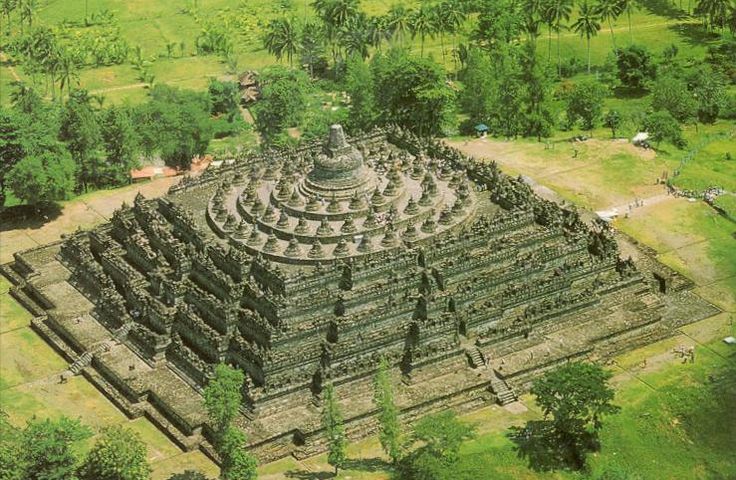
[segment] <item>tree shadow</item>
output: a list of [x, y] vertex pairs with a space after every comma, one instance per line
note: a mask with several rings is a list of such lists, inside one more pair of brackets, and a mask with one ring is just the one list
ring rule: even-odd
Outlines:
[[168, 480], [209, 480], [207, 476], [200, 472], [192, 470], [187, 470], [180, 473], [175, 474], [168, 478]]
[[517, 455], [520, 459], [526, 459], [531, 469], [539, 472], [563, 469], [568, 470], [581, 470], [585, 465], [585, 454], [599, 449], [599, 445], [591, 435], [583, 438], [575, 445], [565, 445], [559, 438], [553, 429], [551, 421], [543, 420], [537, 421], [529, 421], [524, 427], [512, 427], [506, 436], [515, 444]]
[[[347, 459], [344, 463], [341, 469], [369, 472], [377, 472], [386, 471], [391, 469], [391, 465], [383, 459], [377, 458], [366, 458], [364, 459]], [[284, 474], [286, 478], [302, 480], [321, 480], [335, 478], [334, 472], [313, 472], [302, 470], [291, 470]]]
[[681, 24], [671, 25], [667, 28], [673, 31], [681, 37], [683, 42], [693, 47], [701, 47], [717, 43], [721, 38], [721, 36], [715, 32], [709, 31], [700, 23], [683, 23]]
[[37, 229], [54, 220], [61, 214], [61, 207], [55, 203], [42, 206], [22, 205], [8, 207], [0, 210], [0, 231], [6, 231], [18, 229]]
[[649, 92], [644, 88], [635, 88], [623, 86], [618, 86], [613, 89], [614, 96], [618, 99], [624, 99], [628, 100], [639, 99], [644, 98]]
[[565, 464], [561, 457], [559, 449], [551, 439], [551, 426], [549, 421], [530, 421], [524, 426], [515, 426], [510, 428], [507, 437], [514, 443], [518, 458], [527, 460], [530, 468], [536, 471], [549, 471], [565, 467]]
[[313, 472], [301, 470], [291, 470], [284, 473], [286, 478], [301, 480], [323, 480], [332, 478], [336, 478], [335, 477], [333, 472]]
[[[686, 19], [689, 15], [684, 10], [672, 4], [671, 0], [646, 0], [642, 2], [644, 9], [655, 15], [666, 17], [673, 19]], [[694, 6], [695, 1], [693, 0], [692, 3]]]
[[392, 467], [389, 463], [382, 459], [374, 457], [375, 458], [351, 459], [347, 459], [343, 467], [347, 469], [369, 472], [375, 472], [388, 470]]

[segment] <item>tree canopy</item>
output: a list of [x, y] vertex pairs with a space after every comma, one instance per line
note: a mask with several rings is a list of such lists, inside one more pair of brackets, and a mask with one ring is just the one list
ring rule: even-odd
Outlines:
[[264, 69], [260, 77], [261, 95], [259, 100], [253, 108], [255, 115], [257, 127], [267, 142], [284, 133], [285, 128], [297, 126], [303, 117], [307, 103], [307, 94], [310, 88], [309, 79], [305, 72], [278, 66], [272, 66]]
[[389, 457], [394, 465], [398, 463], [401, 457], [402, 452], [401, 447], [401, 425], [399, 419], [399, 411], [395, 403], [393, 387], [391, 383], [390, 370], [390, 365], [386, 359], [382, 358], [377, 372], [374, 379], [374, 401], [379, 409], [378, 417], [379, 419], [379, 440], [384, 451]]
[[151, 468], [147, 459], [146, 446], [137, 433], [131, 430], [117, 425], [105, 428], [86, 458], [80, 470], [80, 480], [149, 480], [151, 472]]
[[216, 433], [223, 433], [229, 426], [237, 414], [242, 400], [242, 396], [241, 389], [245, 379], [242, 371], [224, 364], [220, 364], [215, 367], [214, 377], [209, 382], [204, 391], [204, 397], [205, 407], [212, 422]]
[[342, 414], [332, 384], [327, 384], [323, 391], [323, 400], [322, 423], [328, 443], [328, 463], [334, 467], [336, 476], [338, 471], [344, 464], [346, 460], [346, 455], [347, 441], [344, 428]]
[[411, 130], [422, 136], [439, 135], [450, 120], [449, 116], [453, 110], [455, 94], [447, 84], [444, 71], [437, 63], [428, 58], [418, 57], [399, 49], [393, 49], [386, 53], [379, 53], [374, 58], [372, 64], [375, 86], [376, 103], [383, 113], [384, 123], [394, 123]]
[[36, 155], [30, 155], [23, 158], [14, 166], [7, 176], [6, 181], [16, 197], [32, 205], [41, 206], [59, 200], [63, 200], [73, 195], [75, 184], [75, 174], [76, 168], [75, 163], [68, 152], [64, 151], [57, 152], [47, 152]]
[[474, 428], [462, 422], [458, 419], [454, 412], [448, 410], [440, 413], [424, 417], [415, 424], [411, 438], [411, 442], [418, 447], [402, 459], [400, 469], [403, 477], [413, 479], [424, 479], [453, 478], [449, 473], [458, 460], [460, 447], [464, 441], [471, 439], [474, 435]]
[[30, 420], [22, 433], [21, 447], [23, 454], [23, 463], [24, 467], [22, 478], [26, 480], [66, 480], [75, 478], [79, 460], [78, 451], [75, 444], [91, 436], [91, 431], [85, 427], [77, 420], [62, 417], [56, 420], [46, 419], [42, 420], [36, 419]]
[[212, 127], [209, 115], [211, 108], [209, 97], [205, 94], [175, 88], [164, 85], [156, 85], [151, 92], [149, 101], [139, 106], [136, 110], [135, 118], [137, 131], [144, 152], [150, 155], [158, 152], [167, 165], [178, 168], [188, 169], [193, 158], [204, 154], [212, 137]]
[[619, 408], [612, 403], [616, 392], [607, 384], [612, 374], [597, 365], [589, 363], [570, 363], [548, 373], [534, 382], [531, 391], [545, 418], [550, 420], [553, 442], [560, 448], [561, 454], [569, 460], [569, 464], [579, 469], [584, 465], [586, 451], [598, 448], [598, 433], [602, 426], [603, 417], [618, 412]]

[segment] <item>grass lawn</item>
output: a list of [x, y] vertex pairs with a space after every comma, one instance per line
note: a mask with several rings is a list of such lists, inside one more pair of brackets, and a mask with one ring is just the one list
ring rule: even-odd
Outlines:
[[723, 217], [702, 202], [691, 203], [679, 198], [650, 207], [644, 207], [649, 211], [615, 222], [618, 228], [660, 252], [660, 260], [692, 278], [699, 286], [721, 281], [730, 282], [734, 287], [732, 295], [736, 295], [736, 240], [733, 235], [736, 231], [736, 224]]
[[721, 121], [714, 125], [700, 126], [697, 133], [693, 127], [688, 127], [684, 133], [695, 156], [682, 166], [680, 175], [673, 179], [674, 184], [679, 188], [701, 192], [709, 187], [718, 186], [730, 192], [736, 192], [736, 125], [732, 122]]
[[[67, 363], [60, 357], [28, 327], [22, 327], [0, 334], [0, 390], [4, 390], [24, 383], [42, 380], [54, 374], [63, 371]], [[19, 311], [17, 306], [12, 309]], [[33, 355], [27, 354], [33, 351]]]
[[13, 299], [8, 292], [10, 284], [3, 276], [0, 280], [0, 334], [2, 334], [20, 328], [27, 327], [30, 323], [32, 317], [30, 313]]
[[736, 221], [736, 193], [729, 193], [718, 197], [715, 202], [716, 205], [724, 210], [732, 219]]

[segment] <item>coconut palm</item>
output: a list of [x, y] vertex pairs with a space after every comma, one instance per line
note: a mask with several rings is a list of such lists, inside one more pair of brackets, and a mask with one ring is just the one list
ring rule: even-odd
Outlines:
[[730, 6], [730, 0], [700, 0], [695, 7], [694, 13], [702, 17], [704, 22], [709, 29], [717, 28], [724, 29], [726, 25]]
[[392, 34], [387, 17], [379, 17], [371, 17], [369, 23], [368, 28], [370, 43], [376, 49], [380, 50], [383, 41], [391, 41]]
[[293, 56], [300, 50], [299, 34], [299, 30], [295, 20], [286, 18], [272, 20], [266, 28], [263, 40], [265, 48], [279, 60], [286, 56], [290, 66], [293, 66]]
[[33, 113], [36, 108], [42, 105], [42, 98], [33, 87], [21, 81], [13, 81], [11, 84], [12, 91], [10, 97], [11, 105], [17, 110], [24, 113], [29, 114]]
[[367, 18], [363, 15], [350, 18], [340, 31], [339, 37], [340, 42], [344, 49], [347, 57], [354, 56], [358, 56], [362, 59], [367, 58], [369, 53], [368, 49], [371, 44], [370, 24]]
[[628, 22], [630, 37], [630, 43], [633, 43], [633, 34], [631, 17], [632, 13], [636, 10], [637, 4], [637, 0], [618, 0], [620, 7], [621, 11], [626, 13]]
[[551, 32], [555, 30], [557, 37], [558, 76], [561, 72], [560, 35], [560, 33], [565, 23], [569, 21], [573, 8], [573, 0], [551, 0], [546, 4], [543, 16], [549, 28], [550, 37], [549, 52], [549, 57], [551, 57]]
[[591, 50], [590, 49], [591, 38], [597, 35], [598, 32], [601, 28], [600, 19], [594, 8], [590, 6], [586, 0], [580, 5], [578, 19], [572, 24], [572, 29], [587, 40], [587, 55], [588, 59], [587, 64], [587, 72], [590, 73], [591, 58], [590, 55]]
[[79, 87], [79, 75], [77, 69], [77, 67], [73, 61], [72, 57], [66, 52], [61, 52], [59, 59], [59, 64], [58, 68], [59, 72], [60, 88], [60, 94], [66, 85], [68, 94], [71, 95], [72, 81]]
[[10, 17], [12, 12], [17, 8], [18, 4], [17, 0], [0, 0], [0, 13], [6, 17], [6, 23], [8, 27], [8, 32], [10, 29]]
[[736, 4], [734, 4], [731, 8], [729, 12], [728, 18], [726, 19], [726, 23], [732, 35], [736, 35]]
[[529, 37], [529, 41], [532, 48], [536, 48], [536, 40], [540, 34], [539, 29], [541, 21], [542, 23], [543, 5], [542, 0], [524, 0], [522, 8], [522, 23], [523, 31], [526, 32]]
[[[463, 4], [458, 0], [447, 0], [440, 5], [439, 13], [447, 32], [452, 34], [453, 40], [453, 52], [457, 47], [457, 35], [458, 31], [465, 21], [467, 17]], [[453, 55], [453, 59], [455, 59], [456, 55]]]
[[359, 0], [315, 0], [312, 5], [319, 18], [324, 22], [326, 26], [338, 29], [344, 26], [350, 18], [356, 16], [359, 12]]
[[337, 40], [340, 32], [346, 24], [350, 18], [357, 16], [359, 12], [359, 0], [315, 0], [312, 4], [318, 16], [322, 21], [325, 27], [325, 34], [332, 50], [333, 62], [337, 62], [338, 52], [338, 47]]
[[412, 34], [412, 38], [416, 38], [417, 34], [420, 38], [421, 52], [422, 57], [424, 53], [424, 45], [426, 37], [432, 38], [437, 31], [437, 25], [435, 12], [430, 5], [423, 4], [418, 10], [414, 11], [409, 20], [409, 26]]
[[28, 24], [29, 28], [32, 27], [34, 18], [35, 18], [37, 5], [37, 0], [19, 0], [18, 6], [19, 10], [20, 22], [22, 31], [23, 27], [23, 23], [25, 20]]
[[403, 44], [404, 36], [410, 29], [410, 23], [411, 11], [406, 9], [403, 4], [395, 4], [389, 10], [387, 16], [387, 23], [393, 39], [398, 39], [401, 44]]
[[622, 12], [622, 7], [619, 0], [598, 0], [598, 2], [595, 6], [595, 11], [601, 20], [607, 21], [612, 38], [612, 44], [615, 52], [616, 48], [614, 32], [612, 26], [612, 22], [618, 18]]

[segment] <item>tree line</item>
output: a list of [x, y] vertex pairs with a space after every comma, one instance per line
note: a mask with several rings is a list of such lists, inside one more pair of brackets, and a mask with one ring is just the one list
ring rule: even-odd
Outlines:
[[[585, 0], [578, 4], [571, 0], [497, 0], [426, 2], [414, 10], [396, 3], [384, 16], [370, 16], [361, 11], [358, 0], [321, 0], [311, 3], [317, 16], [313, 19], [277, 18], [268, 23], [263, 39], [264, 46], [280, 60], [285, 58], [291, 67], [297, 61], [315, 82], [302, 75], [291, 92], [285, 86], [279, 96], [266, 80], [259, 124], [267, 139], [279, 137], [286, 127], [301, 126], [310, 133], [316, 130], [310, 119], [305, 121], [303, 93], [328, 78], [336, 82], [328, 88], [344, 90], [350, 97], [349, 113], [322, 114], [317, 123], [323, 130], [328, 121], [341, 121], [354, 131], [395, 122], [421, 135], [453, 134], [458, 127], [463, 134], [474, 134], [474, 126], [485, 125], [492, 135], [514, 138], [519, 136], [545, 138], [557, 130], [569, 130], [577, 126], [590, 132], [600, 125], [610, 128], [614, 137], [623, 130], [648, 130], [657, 145], [664, 139], [679, 147], [684, 146], [681, 123], [711, 123], [720, 117], [730, 118], [736, 115], [736, 98], [727, 91], [728, 82], [736, 81], [736, 58], [729, 54], [736, 40], [723, 38], [705, 59], [681, 58], [675, 45], [666, 46], [659, 55], [634, 42], [631, 15], [640, 5], [634, 0], [598, 0], [593, 4]], [[587, 73], [591, 72], [590, 44], [604, 26], [609, 28], [613, 48], [605, 64], [599, 67], [596, 76], [573, 81], [566, 79], [578, 73], [573, 57], [564, 63], [560, 51], [560, 33], [566, 29], [577, 33], [587, 44]], [[678, 91], [685, 106], [694, 106], [686, 113], [674, 111], [674, 100], [666, 102], [654, 97], [648, 106], [632, 113], [603, 108], [605, 98], [622, 94], [647, 95], [662, 91], [675, 78], [687, 87]], [[424, 51], [424, 39], [454, 37], [451, 53], [456, 65], [453, 75]], [[629, 45], [618, 43], [612, 24], [624, 13], [629, 19]], [[294, 115], [280, 115], [274, 121], [267, 112], [292, 102]], [[419, 53], [411, 53], [404, 43], [409, 36], [420, 41]], [[540, 51], [539, 40], [547, 28], [546, 51]], [[457, 113], [466, 119], [456, 126]], [[556, 55], [553, 55], [553, 36], [556, 36]], [[696, 12], [708, 0], [700, 0]], [[445, 55], [444, 40], [441, 40], [443, 59]]]
[[136, 106], [126, 105], [104, 107], [85, 90], [72, 90], [66, 103], [46, 102], [33, 87], [17, 82], [11, 96], [11, 105], [0, 109], [0, 205], [4, 204], [9, 189], [18, 200], [40, 206], [92, 189], [122, 185], [129, 182], [131, 170], [138, 167], [142, 159], [158, 157], [167, 165], [179, 169], [188, 169], [193, 157], [205, 154], [211, 139], [236, 133], [243, 125], [238, 109], [239, 91], [237, 84], [213, 80], [208, 91], [204, 93], [178, 89], [159, 84], [150, 90], [148, 100]]

